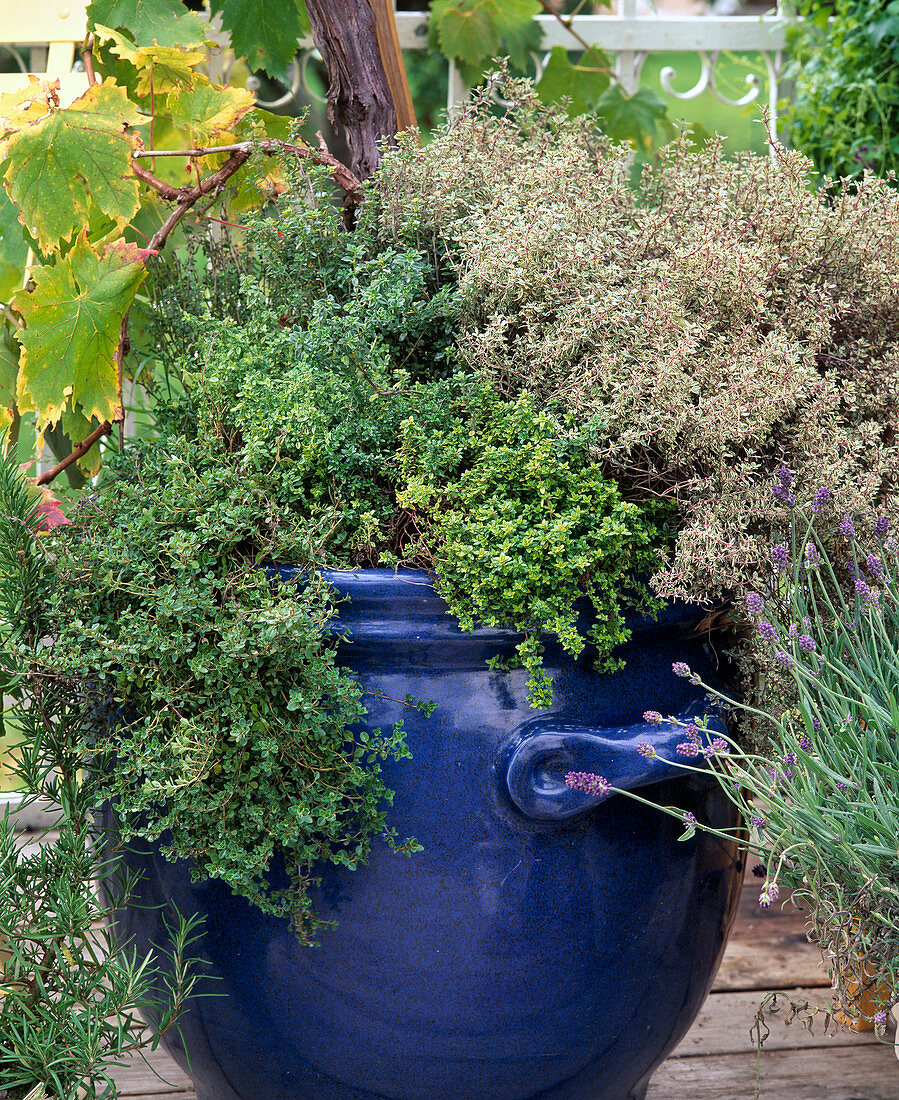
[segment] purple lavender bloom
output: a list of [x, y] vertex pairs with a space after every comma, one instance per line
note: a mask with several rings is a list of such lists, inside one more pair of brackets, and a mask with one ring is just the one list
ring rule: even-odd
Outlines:
[[646, 723], [653, 724], [661, 724], [663, 720], [661, 713], [654, 710], [648, 710], [643, 713], [643, 718]]
[[782, 667], [787, 670], [792, 670], [795, 666], [795, 662], [792, 656], [781, 650], [778, 650], [775, 654], [775, 658]]
[[684, 812], [683, 817], [684, 823], [690, 826], [694, 826], [697, 824], [697, 820], [695, 816], [692, 812], [686, 811], [688, 812]]
[[777, 633], [775, 628], [769, 621], [763, 620], [759, 622], [757, 627], [759, 635], [765, 640], [774, 643], [777, 639]]
[[845, 514], [843, 519], [839, 525], [839, 529], [846, 539], [851, 539], [855, 538], [855, 531], [853, 522], [851, 517], [849, 514]]
[[879, 538], [883, 538], [887, 535], [889, 528], [889, 520], [885, 517], [879, 517], [875, 523], [874, 532], [875, 536]]
[[872, 603], [876, 602], [875, 595], [865, 581], [860, 577], [855, 580], [855, 591], [861, 598], [864, 603]]
[[798, 637], [798, 627], [796, 623], [791, 623], [788, 629], [788, 637], [792, 640], [796, 640]]
[[691, 675], [691, 671], [688, 665], [684, 662], [677, 661], [672, 664], [672, 669], [675, 675], [682, 677], [688, 677]]
[[866, 562], [867, 570], [876, 582], [883, 582], [885, 579], [885, 574], [883, 566], [880, 560], [877, 556], [872, 554], [867, 557]]
[[797, 761], [796, 753], [788, 752], [783, 756], [783, 766], [786, 768], [790, 768], [794, 767]]
[[799, 648], [805, 653], [813, 652], [815, 648], [815, 641], [810, 635], [804, 634], [799, 636], [798, 641]]
[[782, 465], [776, 470], [776, 475], [782, 485], [787, 489], [791, 488], [793, 483], [793, 474], [786, 466]]
[[819, 568], [821, 559], [819, 552], [815, 543], [810, 541], [806, 543], [804, 550], [805, 568], [810, 571]]
[[816, 492], [812, 507], [816, 513], [822, 512], [829, 503], [831, 499], [831, 493], [828, 487], [820, 487]]
[[656, 749], [650, 743], [641, 741], [637, 745], [637, 752], [642, 756], [648, 759], [655, 758], [658, 754]]
[[720, 755], [729, 755], [729, 746], [727, 742], [724, 738], [718, 737], [713, 739], [711, 746], [714, 753]]
[[750, 591], [746, 598], [747, 609], [751, 615], [756, 616], [760, 615], [764, 606], [763, 598], [756, 592]]
[[856, 579], [861, 576], [861, 574], [857, 564], [853, 559], [848, 559], [846, 562], [846, 569], [850, 578]]
[[887, 1024], [887, 1013], [884, 1009], [875, 1013], [873, 1017], [873, 1021], [877, 1029], [885, 1028]]
[[687, 757], [693, 757], [697, 756], [700, 750], [698, 745], [693, 741], [686, 741], [677, 744], [676, 750], [679, 755]]
[[845, 791], [849, 789], [849, 785], [847, 783], [840, 781], [836, 781], [836, 788], [842, 791]]
[[788, 488], [781, 484], [774, 487], [771, 493], [777, 501], [788, 506], [793, 506], [796, 502], [796, 496], [789, 492]]
[[772, 548], [771, 555], [776, 569], [781, 572], [790, 568], [791, 562], [789, 548], [784, 544], [778, 544]]
[[767, 823], [763, 818], [756, 816], [751, 816], [749, 820], [750, 826], [760, 831], [764, 831], [767, 827]]
[[821, 726], [819, 719], [816, 717], [812, 717], [812, 727], [815, 732], [820, 732]]
[[580, 791], [587, 794], [603, 796], [610, 792], [611, 784], [603, 777], [594, 773], [580, 772], [568, 772], [565, 777], [566, 784], [570, 789]]
[[685, 727], [684, 733], [692, 740], [698, 743], [700, 738], [700, 731], [698, 726], [694, 723], [688, 723]]
[[769, 909], [771, 905], [771, 898], [767, 889], [763, 889], [759, 896], [759, 906], [763, 909]]
[[799, 741], [799, 746], [805, 753], [811, 753], [813, 749], [813, 742], [807, 735], [803, 735]]

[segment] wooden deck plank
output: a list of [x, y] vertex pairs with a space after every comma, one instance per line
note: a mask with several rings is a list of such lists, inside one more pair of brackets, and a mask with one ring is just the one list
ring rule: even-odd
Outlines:
[[[897, 1100], [899, 1096], [899, 1068], [891, 1046], [836, 1047], [825, 1051], [819, 1049], [764, 1052], [760, 1064], [759, 1092], [760, 1100]], [[669, 1058], [651, 1079], [646, 1100], [756, 1100], [756, 1058], [754, 1054], [733, 1054], [698, 1058]]]
[[[755, 1039], [749, 1034], [764, 994], [764, 990], [734, 993], [712, 993], [686, 1036], [672, 1054], [671, 1058], [751, 1053], [755, 1051]], [[789, 1005], [781, 999], [779, 1011], [766, 1011], [765, 1017], [769, 1032], [762, 1049], [762, 1057], [775, 1050], [818, 1048], [824, 1050], [845, 1046], [852, 1047], [882, 1045], [873, 1032], [856, 1033], [833, 1025], [825, 1032], [823, 1014], [815, 1018], [811, 1033], [801, 1022], [783, 1023]], [[812, 988], [786, 991], [797, 1000], [807, 999], [813, 1005], [828, 1005], [829, 989]], [[897, 1063], [897, 1097], [899, 1097], [899, 1063]]]
[[784, 901], [768, 910], [761, 909], [758, 904], [760, 881], [748, 876], [743, 887], [735, 925], [713, 987], [715, 991], [735, 991], [830, 986], [830, 981], [818, 948], [808, 943], [805, 933], [805, 916], [791, 904], [789, 891], [784, 891]]

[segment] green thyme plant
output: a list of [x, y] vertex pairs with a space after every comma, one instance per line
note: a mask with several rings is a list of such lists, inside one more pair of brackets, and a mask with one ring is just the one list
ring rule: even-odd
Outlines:
[[25, 789], [24, 805], [42, 798], [60, 809], [53, 835], [44, 834], [39, 850], [23, 853], [9, 811], [0, 822], [0, 1089], [12, 1100], [30, 1095], [62, 1100], [111, 1095], [110, 1071], [127, 1056], [156, 1046], [163, 1031], [174, 1026], [200, 975], [189, 957], [196, 919], [182, 919], [172, 930], [173, 953], [163, 980], [159, 961], [138, 955], [126, 942], [116, 942], [104, 921], [129, 899], [135, 880], [110, 876], [105, 898], [98, 896], [96, 880], [114, 854], [101, 855], [91, 818], [100, 792], [96, 775], [83, 769], [82, 739], [89, 719], [84, 698], [74, 685], [44, 670], [48, 600], [57, 580], [43, 533], [40, 497], [31, 492], [0, 437], [0, 676], [6, 696], [5, 727], [22, 741], [12, 754], [13, 771]]
[[[849, 1019], [864, 1014], [858, 1004], [863, 990], [880, 1003], [873, 1020], [883, 1028], [888, 1007], [899, 998], [899, 686], [899, 548], [883, 516], [866, 525], [872, 535], [862, 538], [851, 515], [834, 515], [828, 488], [817, 490], [809, 515], [796, 507], [790, 473], [784, 467], [774, 491], [791, 510], [786, 539], [775, 547], [771, 572], [761, 590], [747, 592], [744, 616], [795, 695], [795, 705], [783, 712], [761, 712], [772, 733], [765, 751], [749, 751], [733, 738], [710, 738], [701, 721], [684, 725], [685, 736], [672, 765], [694, 771], [698, 759], [709, 758], [711, 772], [741, 811], [751, 830], [750, 848], [763, 858], [760, 906], [770, 908], [784, 886], [792, 888], [794, 901], [808, 913], [810, 938], [820, 946], [831, 970], [839, 1006]], [[572, 775], [568, 782], [579, 789], [612, 790], [600, 777]], [[703, 684], [720, 705], [757, 712]], [[683, 840], [706, 826], [688, 814]], [[675, 672], [700, 682], [685, 664], [675, 664]], [[663, 721], [662, 716], [647, 711], [647, 721]], [[683, 818], [676, 807], [661, 808]], [[654, 753], [647, 744], [637, 751]], [[840, 547], [828, 554], [826, 544]]]
[[[44, 667], [88, 698], [101, 718], [86, 743], [101, 796], [114, 802], [122, 838], [161, 839], [166, 857], [190, 859], [195, 878], [217, 877], [265, 912], [291, 917], [300, 937], [312, 943], [319, 927], [307, 890], [317, 865], [326, 860], [353, 867], [366, 860], [376, 837], [411, 855], [417, 842], [394, 836], [380, 761], [408, 756], [401, 725], [369, 735], [356, 733], [366, 711], [364, 690], [337, 661], [337, 609], [322, 569], [406, 565], [436, 570], [438, 589], [467, 630], [481, 620], [522, 631], [518, 659], [530, 672], [533, 705], [547, 705], [551, 688], [541, 668], [540, 634], [553, 629], [572, 654], [585, 646], [574, 628], [573, 600], [586, 595], [598, 613], [591, 639], [605, 663], [625, 636], [622, 606], [655, 607], [643, 579], [667, 537], [664, 506], [626, 502], [590, 455], [590, 430], [523, 397], [508, 400], [461, 360], [455, 342], [459, 291], [450, 260], [431, 249], [382, 242], [366, 213], [348, 233], [323, 176], [299, 178], [275, 215], [254, 222], [255, 254], [238, 289], [224, 299], [204, 293], [168, 294], [162, 316], [178, 325], [180, 395], [160, 407], [156, 437], [111, 460], [104, 484], [83, 500], [70, 525], [52, 540], [57, 585], [47, 599], [50, 645]], [[280, 581], [276, 565], [299, 566], [307, 580], [300, 587]], [[283, 865], [287, 884], [273, 885], [269, 871]]]

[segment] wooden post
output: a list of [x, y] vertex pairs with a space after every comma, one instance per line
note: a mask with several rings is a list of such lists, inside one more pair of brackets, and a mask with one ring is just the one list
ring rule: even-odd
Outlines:
[[[412, 109], [390, 0], [307, 0], [313, 39], [329, 71], [328, 111], [331, 121], [345, 127], [351, 158], [351, 169], [358, 178], [365, 179], [377, 168], [381, 158], [379, 144], [385, 139], [392, 143], [398, 130], [415, 124]], [[380, 24], [376, 12], [381, 9]]]

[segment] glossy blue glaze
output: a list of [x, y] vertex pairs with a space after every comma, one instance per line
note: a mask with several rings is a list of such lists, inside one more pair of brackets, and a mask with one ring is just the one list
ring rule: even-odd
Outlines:
[[[686, 605], [669, 606], [657, 623], [636, 619], [625, 670], [610, 677], [592, 672], [588, 655], [572, 661], [549, 639], [546, 658], [556, 680], [552, 712], [536, 712], [527, 705], [525, 672], [490, 672], [484, 660], [512, 648], [518, 636], [498, 629], [462, 634], [423, 573], [373, 571], [328, 574], [351, 601], [341, 607], [341, 657], [374, 694], [367, 697], [372, 727], [404, 719], [414, 759], [385, 765], [386, 781], [397, 793], [387, 821], [401, 837], [415, 835], [425, 850], [407, 859], [378, 844], [368, 866], [355, 871], [326, 866], [315, 899], [319, 915], [339, 921], [315, 949], [300, 946], [287, 924], [264, 916], [216, 882], [190, 884], [187, 866], [165, 862], [154, 848], [129, 854], [129, 864], [144, 872], [139, 906], [122, 913], [119, 925], [141, 947], [166, 941], [165, 923], [176, 911], [203, 911], [207, 924], [198, 948], [224, 997], [198, 998], [182, 1026], [199, 1100], [631, 1100], [643, 1096], [650, 1074], [687, 1030], [711, 985], [738, 895], [741, 875], [735, 847], [705, 835], [680, 844], [681, 823], [617, 794], [598, 803], [564, 787], [564, 771], [601, 769], [611, 782], [629, 786], [653, 784], [645, 793], [724, 828], [736, 824], [734, 810], [713, 781], [702, 776], [665, 778], [666, 768], [635, 753], [636, 740], [669, 744], [677, 731], [644, 725], [643, 710], [690, 716], [703, 706], [695, 688], [670, 672], [675, 659], [713, 678], [716, 658], [702, 637], [684, 637], [698, 613]], [[430, 717], [401, 705], [406, 694], [438, 704]], [[188, 1060], [178, 1036], [168, 1033], [168, 1047], [185, 1068]]]

